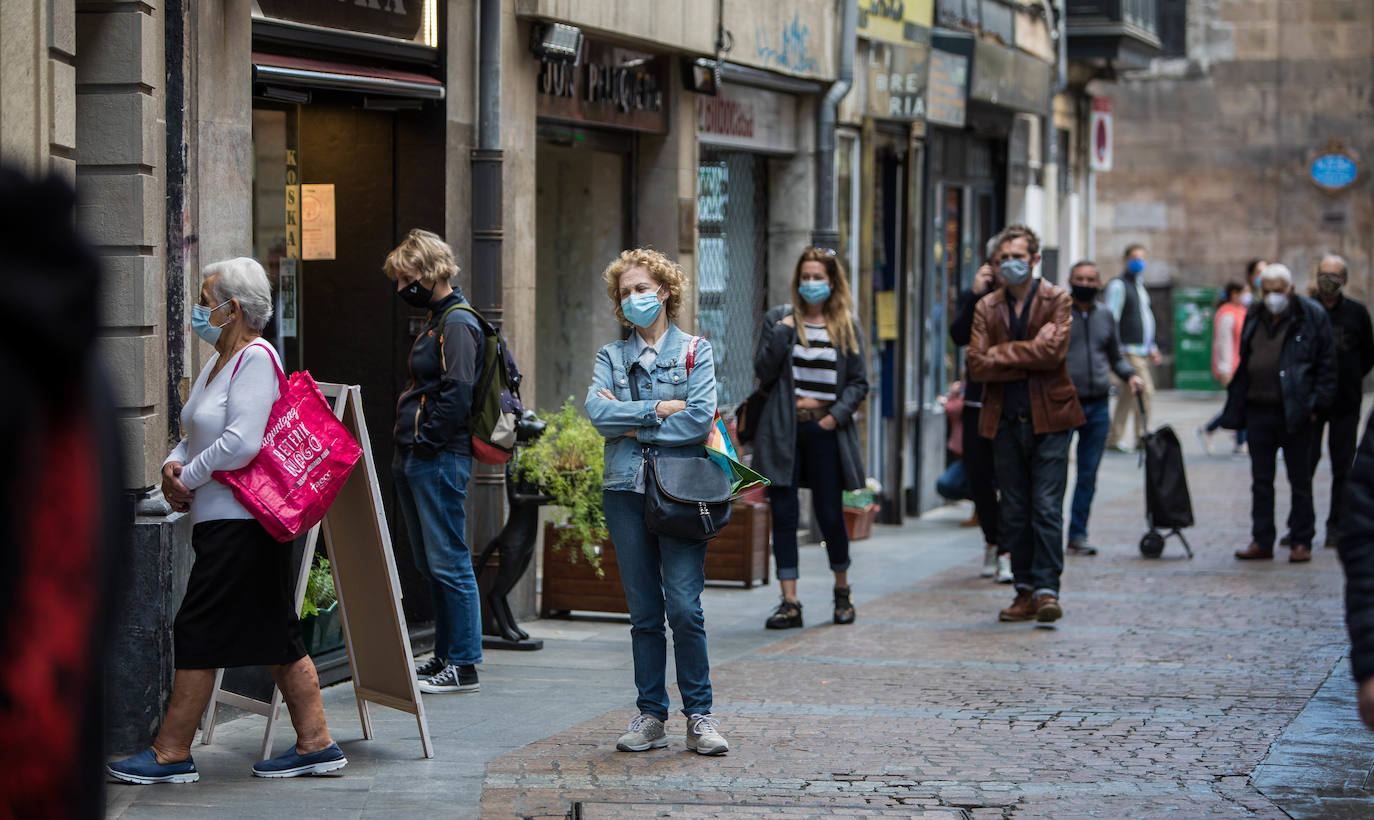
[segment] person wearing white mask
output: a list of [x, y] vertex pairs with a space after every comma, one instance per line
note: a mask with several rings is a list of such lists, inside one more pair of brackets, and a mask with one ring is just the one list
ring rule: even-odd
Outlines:
[[1315, 529], [1310, 463], [1314, 424], [1318, 414], [1329, 410], [1336, 394], [1337, 374], [1331, 327], [1326, 310], [1317, 302], [1295, 294], [1291, 271], [1283, 264], [1270, 264], [1261, 272], [1261, 303], [1249, 310], [1241, 332], [1240, 359], [1230, 383], [1221, 425], [1226, 428], [1247, 431], [1252, 480], [1252, 542], [1234, 555], [1241, 560], [1272, 560], [1276, 534], [1274, 518], [1274, 483], [1277, 451], [1282, 449], [1292, 496], [1288, 523], [1291, 540], [1290, 563], [1309, 562]]
[[639, 713], [616, 742], [617, 751], [640, 752], [666, 747], [669, 700], [666, 684], [667, 643], [664, 619], [672, 627], [675, 670], [686, 724], [685, 747], [702, 755], [720, 755], [729, 750], [712, 710], [712, 691], [701, 597], [707, 544], [651, 533], [645, 521], [644, 448], [651, 447], [661, 456], [701, 456], [718, 406], [712, 346], [706, 339], [692, 336], [675, 326], [688, 281], [679, 267], [655, 250], [637, 249], [622, 252], [602, 273], [615, 317], [633, 329], [629, 338], [607, 344], [598, 351], [584, 407], [594, 427], [606, 438], [603, 477], [603, 508], [630, 614], [632, 655]]

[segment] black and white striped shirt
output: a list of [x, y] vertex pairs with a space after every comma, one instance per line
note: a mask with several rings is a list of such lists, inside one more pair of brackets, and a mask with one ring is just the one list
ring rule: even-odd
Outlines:
[[802, 324], [809, 346], [794, 344], [792, 356], [792, 370], [796, 397], [807, 397], [834, 403], [837, 395], [837, 353], [831, 342], [825, 325]]

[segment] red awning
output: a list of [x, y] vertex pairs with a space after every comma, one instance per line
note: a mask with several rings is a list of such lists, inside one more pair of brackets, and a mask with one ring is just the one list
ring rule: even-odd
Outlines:
[[333, 89], [422, 99], [441, 100], [445, 95], [445, 87], [441, 81], [423, 74], [395, 69], [258, 52], [253, 52], [254, 82], [273, 82], [285, 85]]

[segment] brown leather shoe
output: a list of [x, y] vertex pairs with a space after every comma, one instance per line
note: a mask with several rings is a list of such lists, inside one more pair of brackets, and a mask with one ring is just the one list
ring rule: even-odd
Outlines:
[[1043, 593], [1035, 597], [1033, 604], [1037, 621], [1043, 623], [1050, 623], [1062, 617], [1062, 609], [1056, 596], [1047, 593]]
[[1249, 546], [1244, 550], [1238, 550], [1234, 553], [1236, 558], [1242, 560], [1271, 560], [1274, 556], [1272, 549], [1263, 549], [1255, 542], [1251, 542]]
[[1290, 563], [1299, 563], [1311, 561], [1311, 551], [1309, 546], [1305, 544], [1296, 544], [1292, 547], [1289, 559]]
[[1028, 621], [1035, 617], [1036, 610], [1030, 591], [1018, 590], [1014, 602], [1008, 607], [999, 612], [999, 622], [1011, 622]]

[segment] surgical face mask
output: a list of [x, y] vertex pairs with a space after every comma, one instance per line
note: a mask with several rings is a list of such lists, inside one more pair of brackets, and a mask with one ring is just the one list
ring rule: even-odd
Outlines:
[[1242, 305], [1248, 308], [1253, 303], [1253, 294], [1248, 290], [1242, 292], [1240, 299]]
[[1318, 291], [1321, 295], [1329, 298], [1335, 296], [1340, 292], [1342, 285], [1339, 276], [1331, 275], [1319, 275], [1317, 285]]
[[1028, 260], [1013, 258], [1006, 258], [1000, 263], [999, 272], [1002, 277], [1009, 285], [1018, 286], [1024, 283], [1030, 278], [1031, 270]]
[[662, 309], [662, 304], [659, 300], [656, 292], [632, 294], [621, 301], [622, 312], [627, 320], [639, 328], [647, 328], [653, 324]]
[[192, 306], [191, 325], [196, 335], [211, 345], [216, 344], [222, 332], [223, 327], [228, 324], [229, 319], [226, 319], [224, 325], [215, 326], [210, 323], [210, 315], [216, 310], [230, 303], [227, 301], [213, 308], [198, 304]]
[[1083, 303], [1088, 303], [1096, 301], [1100, 288], [1094, 285], [1071, 285], [1071, 293], [1074, 300]]
[[1287, 309], [1289, 302], [1289, 298], [1287, 294], [1281, 293], [1266, 293], [1264, 296], [1264, 304], [1272, 315], [1277, 316], [1281, 314]]
[[426, 288], [418, 277], [413, 283], [397, 292], [400, 298], [412, 307], [421, 308], [428, 308], [433, 296], [433, 288]]
[[1140, 275], [1146, 270], [1146, 260], [1139, 258], [1131, 258], [1127, 264], [1127, 272], [1133, 275]]
[[812, 305], [820, 304], [826, 301], [831, 293], [830, 284], [824, 281], [804, 281], [798, 287], [799, 294], [804, 301]]

